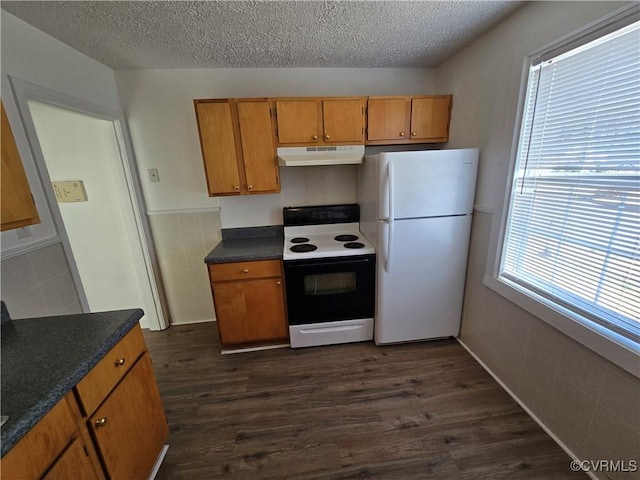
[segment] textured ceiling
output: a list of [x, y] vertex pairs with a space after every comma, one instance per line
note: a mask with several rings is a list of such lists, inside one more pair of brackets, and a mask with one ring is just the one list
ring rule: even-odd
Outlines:
[[113, 69], [172, 68], [305, 67], [434, 67], [525, 3], [513, 1], [149, 1], [3, 1], [1, 8]]

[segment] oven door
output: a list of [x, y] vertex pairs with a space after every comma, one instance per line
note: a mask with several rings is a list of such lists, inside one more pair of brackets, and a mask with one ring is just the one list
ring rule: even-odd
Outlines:
[[288, 319], [290, 325], [301, 325], [351, 319], [373, 318], [375, 306], [375, 254], [367, 255], [284, 261], [284, 267], [287, 297]]

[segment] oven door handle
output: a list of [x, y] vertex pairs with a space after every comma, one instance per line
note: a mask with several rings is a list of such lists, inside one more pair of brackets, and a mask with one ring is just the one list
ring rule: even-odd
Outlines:
[[363, 264], [372, 261], [369, 257], [364, 259], [352, 260], [343, 260], [332, 262], [324, 262], [304, 263], [288, 264], [286, 268], [305, 268], [312, 267], [325, 266], [340, 265], [338, 266], [346, 265]]

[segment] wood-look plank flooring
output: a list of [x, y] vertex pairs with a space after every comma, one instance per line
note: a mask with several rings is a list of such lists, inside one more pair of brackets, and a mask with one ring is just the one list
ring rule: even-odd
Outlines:
[[166, 332], [144, 331], [170, 427], [168, 452], [157, 479], [337, 480], [342, 479], [573, 479], [587, 476], [569, 471], [570, 459], [455, 340], [377, 347], [372, 342], [297, 349], [282, 349], [220, 356], [220, 345], [215, 323], [171, 326]]

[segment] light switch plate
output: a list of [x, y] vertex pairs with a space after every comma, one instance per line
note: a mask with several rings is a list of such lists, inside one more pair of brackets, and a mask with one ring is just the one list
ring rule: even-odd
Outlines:
[[84, 202], [88, 200], [86, 191], [83, 180], [73, 180], [71, 181], [56, 181], [52, 183], [58, 203], [69, 203]]

